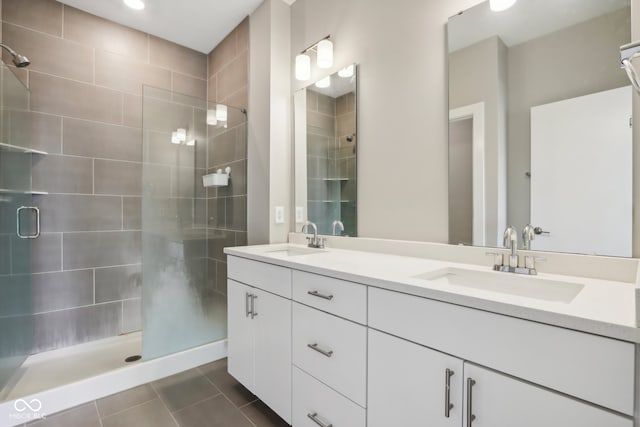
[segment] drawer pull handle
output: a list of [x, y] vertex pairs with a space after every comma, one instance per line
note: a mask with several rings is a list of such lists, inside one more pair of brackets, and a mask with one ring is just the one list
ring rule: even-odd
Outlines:
[[259, 297], [257, 296], [252, 294], [251, 296], [250, 294], [251, 302], [251, 319], [255, 318], [258, 314], [255, 309], [255, 300]]
[[455, 406], [450, 401], [451, 394], [450, 391], [450, 384], [451, 378], [454, 374], [454, 371], [447, 368], [445, 371], [445, 417], [449, 419], [451, 410]]
[[472, 427], [472, 424], [476, 417], [473, 413], [472, 395], [473, 397], [472, 390], [473, 387], [477, 382], [471, 378], [467, 378], [467, 418], [466, 427]]
[[250, 300], [252, 296], [251, 294], [247, 292], [245, 295], [245, 307], [246, 317], [249, 317], [251, 314], [250, 304]]
[[333, 425], [331, 424], [326, 424], [319, 419], [318, 416], [317, 412], [312, 412], [314, 413], [308, 413], [307, 416], [309, 418], [317, 424], [318, 426], [323, 427], [333, 427]]
[[327, 300], [329, 300], [329, 301], [333, 299], [333, 295], [326, 295], [322, 294], [317, 291], [308, 291], [307, 293], [310, 295]]
[[329, 351], [323, 349], [319, 347], [318, 343], [313, 343], [315, 344], [308, 344], [307, 346], [311, 349], [322, 354], [323, 355], [330, 358], [333, 354], [334, 353], [333, 350], [329, 350]]

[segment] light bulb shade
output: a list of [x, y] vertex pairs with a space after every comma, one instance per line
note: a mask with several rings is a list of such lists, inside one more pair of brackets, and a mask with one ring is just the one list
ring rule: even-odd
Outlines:
[[178, 138], [179, 142], [183, 142], [186, 141], [186, 129], [182, 128], [178, 128], [176, 133]]
[[123, 0], [124, 4], [128, 6], [130, 8], [136, 10], [141, 10], [145, 8], [145, 3], [141, 0]]
[[495, 12], [497, 12], [505, 10], [511, 7], [515, 4], [517, 0], [490, 0], [490, 9]]
[[338, 71], [338, 75], [343, 78], [348, 78], [353, 76], [354, 74], [354, 68], [353, 64], [352, 64]]
[[311, 66], [311, 60], [309, 56], [305, 54], [300, 54], [296, 56], [295, 63], [295, 75], [297, 80], [301, 81], [305, 81], [310, 78]]
[[332, 67], [333, 63], [333, 44], [329, 39], [325, 39], [320, 41], [317, 45], [317, 66], [324, 69]]
[[226, 122], [228, 118], [228, 109], [226, 105], [222, 104], [217, 104], [216, 109], [216, 117], [217, 121]]
[[171, 143], [176, 144], [180, 144], [181, 142], [178, 136], [178, 132], [177, 131], [173, 131], [171, 137]]
[[315, 83], [316, 87], [321, 88], [328, 88], [331, 84], [331, 80], [330, 76], [328, 76], [320, 80]]
[[216, 126], [217, 124], [216, 110], [214, 109], [208, 109], [207, 111], [207, 115], [206, 120], [207, 124], [212, 126]]

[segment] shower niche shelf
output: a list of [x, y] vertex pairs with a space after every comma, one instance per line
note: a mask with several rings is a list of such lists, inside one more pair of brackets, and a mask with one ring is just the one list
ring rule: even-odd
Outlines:
[[28, 148], [4, 143], [0, 143], [0, 151], [20, 153], [31, 154], [43, 155], [47, 155], [48, 153], [44, 151], [32, 149]]
[[34, 191], [36, 190], [30, 191], [25, 191], [9, 189], [0, 188], [0, 193], [3, 194], [20, 194], [41, 195], [45, 195], [49, 194], [48, 192], [40, 191]]

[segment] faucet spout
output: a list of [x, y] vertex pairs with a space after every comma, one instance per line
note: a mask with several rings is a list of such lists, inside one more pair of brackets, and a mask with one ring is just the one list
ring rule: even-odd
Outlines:
[[318, 230], [316, 224], [310, 221], [306, 221], [302, 227], [302, 232], [304, 233], [306, 228], [308, 234], [308, 230], [311, 226], [313, 233], [313, 237], [307, 237], [308, 242], [308, 247], [313, 248], [324, 248], [324, 239], [318, 237]]
[[508, 226], [504, 233], [503, 243], [506, 248], [512, 250], [509, 259], [509, 266], [513, 268], [518, 268], [518, 257], [517, 253], [518, 247], [518, 235], [516, 229], [512, 226]]
[[[345, 230], [344, 225], [340, 220], [334, 220], [332, 224], [332, 229], [334, 237], [335, 236], [341, 236], [344, 231]], [[340, 234], [338, 234], [337, 235], [336, 230], [339, 226], [340, 230]]]

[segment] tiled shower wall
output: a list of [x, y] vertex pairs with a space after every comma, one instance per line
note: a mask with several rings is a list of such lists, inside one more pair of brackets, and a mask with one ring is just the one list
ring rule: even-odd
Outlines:
[[[32, 147], [49, 152], [47, 156], [33, 157], [33, 190], [48, 191], [48, 195], [33, 197], [42, 212], [42, 234], [33, 246], [33, 293], [35, 316], [34, 353], [140, 329], [140, 308], [142, 125], [142, 85], [146, 84], [202, 98], [207, 94], [207, 56], [158, 38], [102, 19], [50, 0], [2, 0], [2, 41], [31, 58], [32, 66], [14, 71], [31, 90]], [[14, 131], [21, 131], [18, 121], [13, 120]], [[227, 78], [219, 72], [224, 87]]]
[[224, 131], [209, 132], [207, 167], [209, 174], [220, 168], [231, 167], [231, 177], [229, 186], [216, 188], [211, 187], [207, 189], [208, 208], [208, 254], [209, 262], [208, 273], [210, 280], [215, 280], [216, 289], [222, 294], [226, 294], [227, 280], [227, 270], [226, 257], [222, 251], [225, 246], [247, 245], [247, 187], [246, 183], [247, 169], [247, 129], [239, 112], [231, 112], [232, 108], [247, 110], [248, 100], [249, 19], [245, 18], [209, 55], [208, 88], [208, 98], [211, 108], [215, 108], [216, 102], [229, 106], [229, 127]]

